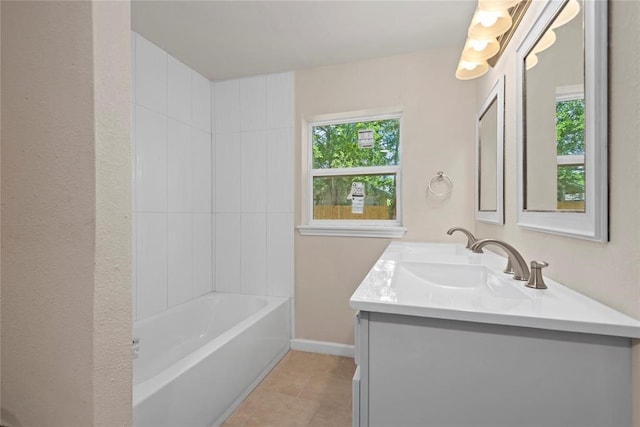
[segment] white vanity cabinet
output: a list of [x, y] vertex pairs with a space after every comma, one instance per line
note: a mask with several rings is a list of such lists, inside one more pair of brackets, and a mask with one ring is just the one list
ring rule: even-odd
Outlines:
[[514, 427], [519, 426], [542, 427], [601, 427], [631, 427], [632, 406], [631, 393], [631, 359], [630, 340], [626, 338], [457, 321], [372, 312], [360, 312], [358, 336], [359, 359], [358, 364], [359, 383], [358, 396], [354, 396], [354, 426], [388, 427], [417, 426], [458, 427]]
[[[354, 426], [389, 427], [630, 427], [632, 423], [632, 378], [631, 339], [640, 337], [640, 322], [573, 291], [551, 280], [547, 280], [548, 290], [523, 289], [521, 298], [512, 292], [521, 292], [522, 282], [497, 283], [490, 275], [503, 273], [492, 267], [494, 253], [472, 261], [488, 268], [477, 290], [468, 285], [464, 288], [447, 285], [449, 289], [413, 279], [400, 271], [407, 256], [419, 253], [417, 245], [397, 242], [389, 246], [350, 299], [350, 306], [357, 310], [355, 339], [357, 369], [353, 384]], [[426, 261], [424, 269], [412, 269], [433, 281], [430, 271], [446, 271], [439, 266], [431, 267]], [[449, 256], [438, 258], [440, 262], [461, 262]], [[408, 287], [400, 281], [415, 280]], [[499, 286], [514, 286], [508, 292]]]

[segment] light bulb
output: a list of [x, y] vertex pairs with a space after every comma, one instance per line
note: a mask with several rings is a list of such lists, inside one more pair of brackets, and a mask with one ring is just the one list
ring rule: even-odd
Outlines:
[[463, 61], [461, 65], [465, 70], [470, 70], [468, 71], [474, 70], [477, 66], [478, 64], [473, 62]]
[[508, 12], [502, 11], [490, 12], [477, 9], [473, 16], [471, 24], [468, 30], [468, 36], [470, 39], [483, 40], [494, 38], [506, 32], [511, 27], [512, 19]]
[[478, 14], [478, 19], [481, 25], [485, 27], [490, 27], [494, 25], [497, 21], [498, 20], [498, 16], [496, 13], [480, 10]]
[[490, 43], [486, 40], [476, 40], [473, 39], [469, 40], [469, 46], [476, 51], [481, 51], [485, 49], [488, 45]]
[[485, 74], [489, 69], [488, 63], [484, 60], [478, 60], [478, 61], [461, 58], [458, 67], [456, 71], [456, 78], [463, 80], [468, 80], [472, 79], [477, 78]]

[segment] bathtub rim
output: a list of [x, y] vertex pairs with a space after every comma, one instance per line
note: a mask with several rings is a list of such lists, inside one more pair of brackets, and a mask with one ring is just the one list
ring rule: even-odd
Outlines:
[[[290, 297], [262, 296], [239, 294], [228, 294], [231, 295], [239, 295], [267, 300], [267, 305], [261, 308], [256, 312], [252, 314], [199, 348], [180, 359], [163, 370], [154, 376], [146, 380], [132, 386], [132, 407], [134, 408], [138, 405], [146, 400], [162, 387], [179, 377], [197, 364], [206, 356], [228, 343], [242, 331], [247, 329], [261, 319], [278, 308], [282, 305], [289, 305]], [[214, 295], [225, 295], [225, 293], [210, 292], [197, 298], [205, 298]], [[289, 319], [289, 330], [291, 327], [291, 319]], [[196, 300], [192, 300], [183, 304], [187, 304]], [[284, 309], [289, 311], [289, 306]]]

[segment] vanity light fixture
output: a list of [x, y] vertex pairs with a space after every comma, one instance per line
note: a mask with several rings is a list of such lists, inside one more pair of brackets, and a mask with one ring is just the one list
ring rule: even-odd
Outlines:
[[475, 60], [480, 61], [488, 59], [496, 54], [499, 50], [500, 46], [496, 39], [497, 38], [484, 39], [486, 40], [467, 39], [463, 52], [463, 57], [467, 60]]
[[486, 73], [489, 68], [488, 60], [501, 52], [501, 45], [497, 38], [508, 32], [513, 23], [512, 12], [515, 6], [519, 4], [522, 0], [479, 0], [468, 30], [468, 36], [463, 49], [456, 73], [456, 77], [461, 80], [467, 80], [479, 77]]
[[504, 33], [511, 27], [512, 20], [507, 10], [489, 11], [477, 9], [472, 19], [468, 32], [469, 38], [473, 40], [482, 40], [496, 37]]
[[461, 80], [466, 80], [473, 79], [485, 74], [488, 70], [489, 66], [486, 60], [477, 60], [469, 61], [461, 60], [459, 64], [458, 68], [456, 72], [456, 77]]

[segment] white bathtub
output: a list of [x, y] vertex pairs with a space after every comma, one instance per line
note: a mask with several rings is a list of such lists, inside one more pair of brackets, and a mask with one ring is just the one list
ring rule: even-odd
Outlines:
[[153, 317], [133, 323], [133, 337], [139, 339], [139, 353], [133, 364], [133, 425], [137, 427], [182, 426], [217, 426], [222, 422], [289, 349], [290, 325], [290, 310], [287, 298], [266, 297], [231, 294], [212, 293], [172, 308]]

